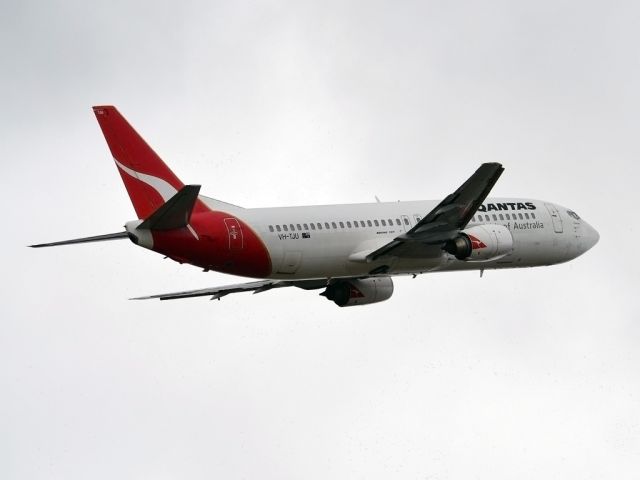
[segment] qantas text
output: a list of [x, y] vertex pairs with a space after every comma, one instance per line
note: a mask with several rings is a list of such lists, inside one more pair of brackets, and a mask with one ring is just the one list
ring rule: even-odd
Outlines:
[[536, 206], [530, 202], [522, 203], [509, 202], [505, 203], [492, 203], [480, 205], [477, 210], [481, 212], [492, 211], [497, 211], [520, 210], [536, 210]]

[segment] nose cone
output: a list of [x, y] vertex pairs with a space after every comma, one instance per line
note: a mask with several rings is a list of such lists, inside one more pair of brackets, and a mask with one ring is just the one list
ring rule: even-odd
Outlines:
[[583, 229], [583, 239], [582, 244], [583, 248], [583, 252], [586, 252], [598, 243], [600, 237], [598, 231], [586, 222], [584, 222]]

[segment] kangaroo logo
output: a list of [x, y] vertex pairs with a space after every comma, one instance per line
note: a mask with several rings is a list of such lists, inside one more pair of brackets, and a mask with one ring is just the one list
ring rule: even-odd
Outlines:
[[470, 240], [471, 240], [472, 246], [472, 250], [482, 249], [487, 247], [487, 245], [485, 244], [480, 240], [478, 238], [471, 235], [468, 235]]

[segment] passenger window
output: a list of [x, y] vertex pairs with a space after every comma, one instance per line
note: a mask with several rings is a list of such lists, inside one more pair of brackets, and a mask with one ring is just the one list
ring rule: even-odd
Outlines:
[[488, 223], [490, 220], [490, 219], [489, 215], [485, 215], [485, 219]]
[[531, 218], [534, 219], [536, 218], [534, 213], [531, 213]]
[[269, 225], [269, 230], [270, 232], [274, 232], [274, 229], [272, 225]]
[[349, 221], [346, 222], [348, 228], [352, 228], [351, 222]]
[[374, 224], [377, 228], [379, 225], [379, 224], [378, 220], [374, 220]]
[[333, 228], [333, 229], [337, 229], [337, 226], [335, 222], [331, 222], [331, 224]]
[[276, 225], [276, 229], [278, 233], [279, 231], [280, 233], [281, 229], [280, 225]]
[[383, 219], [381, 220], [382, 226], [386, 226], [386, 221]]
[[524, 214], [526, 219], [528, 220], [529, 219], [529, 215], [530, 214], [526, 213]]
[[506, 219], [509, 220], [510, 220], [510, 214], [506, 213], [508, 214], [505, 214]]
[[288, 226], [285, 224], [284, 226], [283, 224], [283, 228], [286, 233], [288, 230]]
[[410, 225], [409, 222], [408, 218], [406, 216], [404, 219], [405, 226], [406, 224], [407, 226]]
[[326, 229], [330, 229], [329, 223], [328, 222], [324, 222], [326, 223], [324, 224]]
[[371, 220], [367, 220], [367, 225], [370, 227], [372, 227], [372, 224]]
[[318, 230], [322, 230], [322, 224], [319, 222], [318, 221], [317, 226]]
[[503, 214], [499, 214], [499, 218], [501, 221], [504, 220]]
[[494, 221], [497, 221], [497, 217], [496, 214], [493, 214], [492, 217]]
[[309, 229], [308, 224], [304, 223], [303, 226], [305, 230], [308, 230]]
[[354, 223], [353, 223], [355, 228], [358, 228], [359, 226], [358, 221], [354, 221]]
[[401, 226], [401, 222], [400, 219], [397, 218], [396, 220], [396, 224], [399, 226]]
[[518, 215], [521, 221], [522, 219], [523, 221], [523, 217], [522, 213], [519, 213]]
[[393, 222], [392, 219], [388, 219], [388, 224], [389, 226], [393, 226]]
[[315, 230], [315, 225], [312, 223], [310, 224], [311, 230]]
[[302, 228], [300, 224], [297, 224], [297, 229], [298, 231], [302, 230]]
[[343, 222], [339, 222], [340, 228], [344, 229], [344, 224]]
[[361, 227], [363, 227], [363, 229], [366, 225], [364, 221], [360, 221]]
[[292, 224], [290, 224], [290, 227], [291, 231], [295, 231], [294, 225]]

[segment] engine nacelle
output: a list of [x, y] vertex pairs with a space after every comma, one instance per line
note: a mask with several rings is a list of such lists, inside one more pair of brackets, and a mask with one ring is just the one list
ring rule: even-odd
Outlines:
[[341, 307], [370, 304], [380, 302], [389, 299], [393, 293], [393, 283], [391, 277], [375, 277], [373, 278], [346, 280], [340, 280], [328, 286], [325, 291], [321, 294]]
[[444, 250], [453, 255], [459, 260], [472, 261], [486, 261], [495, 260], [505, 256], [511, 253], [513, 249], [513, 238], [510, 231], [504, 226], [493, 224], [479, 225], [461, 231], [459, 235], [453, 239], [446, 242]]

